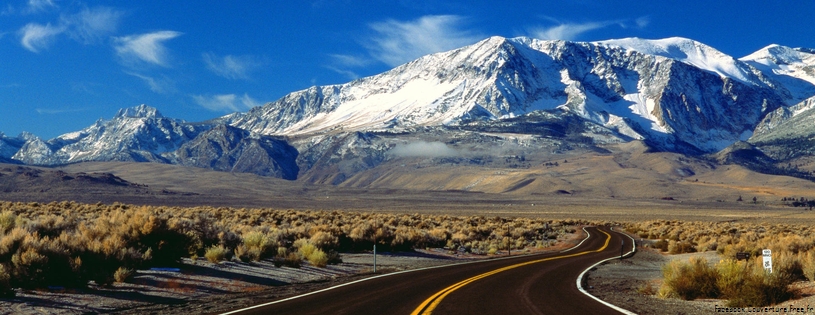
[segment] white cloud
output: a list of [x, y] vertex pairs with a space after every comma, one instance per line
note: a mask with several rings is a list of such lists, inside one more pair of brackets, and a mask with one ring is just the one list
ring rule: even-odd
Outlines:
[[65, 31], [65, 26], [53, 26], [49, 23], [45, 25], [42, 25], [34, 23], [29, 23], [18, 31], [21, 37], [21, 44], [30, 51], [37, 53], [42, 49], [46, 49], [54, 39], [58, 35]]
[[459, 28], [463, 18], [453, 15], [431, 15], [422, 17], [414, 21], [402, 22], [394, 20], [370, 24], [370, 28], [377, 33], [367, 45], [370, 53], [374, 58], [391, 66], [396, 66], [428, 54], [449, 50], [474, 43], [484, 37]]
[[127, 74], [138, 78], [145, 82], [148, 86], [153, 92], [161, 94], [165, 94], [174, 89], [172, 87], [172, 82], [166, 79], [159, 79], [149, 76], [133, 72], [124, 72]]
[[132, 63], [140, 61], [162, 66], [167, 66], [167, 54], [166, 49], [163, 45], [163, 42], [182, 35], [182, 33], [173, 31], [160, 31], [156, 32], [115, 38], [115, 49], [118, 55], [126, 61]]
[[89, 9], [85, 9], [76, 14], [70, 15], [63, 15], [58, 23], [54, 26], [50, 23], [43, 25], [35, 23], [30, 23], [23, 27], [18, 32], [21, 39], [21, 44], [27, 49], [33, 52], [37, 53], [46, 48], [61, 34], [66, 33], [73, 39], [82, 43], [89, 44], [97, 41], [104, 36], [115, 31], [118, 26], [119, 21], [123, 13], [114, 9], [103, 7]]
[[219, 95], [192, 95], [192, 97], [197, 104], [209, 110], [214, 111], [236, 112], [249, 109], [253, 107], [259, 106], [262, 104], [245, 94], [241, 98], [234, 94], [223, 94]]
[[635, 20], [637, 27], [642, 28], [647, 27], [650, 23], [650, 17], [646, 16], [642, 16], [644, 17], [640, 17]]
[[637, 28], [645, 28], [650, 22], [650, 17], [644, 16], [633, 20], [629, 19], [621, 20], [596, 21], [581, 23], [564, 23], [552, 18], [547, 18], [558, 25], [546, 27], [539, 27], [531, 28], [528, 33], [535, 38], [546, 40], [575, 40], [585, 33], [595, 30], [605, 28], [611, 26], [616, 25], [622, 28], [628, 28], [633, 26]]
[[36, 112], [40, 114], [58, 114], [69, 113], [87, 111], [91, 109], [89, 108], [83, 108], [61, 109], [53, 109], [39, 108], [35, 108]]
[[567, 23], [545, 28], [538, 28], [531, 30], [531, 35], [536, 38], [544, 40], [574, 40], [584, 33], [594, 30], [606, 27], [610, 25], [617, 24], [617, 22], [612, 22], [606, 21], [604, 22], [572, 23]]
[[441, 142], [436, 142], [417, 141], [405, 144], [399, 144], [389, 151], [390, 154], [402, 157], [435, 157], [456, 156], [460, 153]]
[[367, 58], [349, 55], [339, 54], [331, 54], [329, 55], [334, 61], [334, 63], [342, 66], [353, 67], [362, 67], [370, 65], [373, 62]]
[[326, 68], [331, 70], [337, 73], [344, 75], [350, 79], [351, 80], [355, 80], [359, 78], [358, 74], [352, 71], [348, 70], [344, 70], [336, 67], [330, 66], [326, 66]]
[[202, 55], [205, 63], [208, 69], [218, 75], [228, 79], [249, 79], [249, 74], [264, 64], [253, 56], [238, 56], [228, 55], [223, 57], [219, 57], [211, 53], [205, 53]]
[[56, 7], [56, 5], [53, 0], [28, 0], [27, 12], [32, 13], [34, 13], [48, 10], [48, 9]]
[[123, 15], [123, 12], [107, 7], [98, 7], [91, 9], [85, 9], [76, 14], [72, 15], [63, 16], [61, 20], [64, 25], [68, 26], [68, 33], [73, 39], [86, 44], [97, 42], [101, 38], [116, 31], [118, 27], [120, 20]]

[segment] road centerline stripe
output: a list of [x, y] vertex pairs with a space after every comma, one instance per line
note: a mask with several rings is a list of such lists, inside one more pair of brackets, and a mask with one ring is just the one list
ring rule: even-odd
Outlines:
[[596, 252], [600, 252], [606, 249], [612, 236], [608, 233], [599, 229], [597, 230], [607, 235], [604, 245], [599, 249], [564, 255], [557, 256], [534, 260], [507, 266], [484, 273], [477, 275], [454, 284], [434, 294], [418, 306], [410, 315], [430, 315], [446, 296], [458, 289], [468, 284], [483, 278], [508, 270], [532, 264], [559, 259], [574, 257]]

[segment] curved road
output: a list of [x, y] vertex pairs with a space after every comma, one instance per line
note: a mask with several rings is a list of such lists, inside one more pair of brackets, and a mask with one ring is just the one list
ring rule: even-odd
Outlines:
[[290, 300], [242, 311], [235, 314], [460, 314], [615, 314], [619, 313], [579, 292], [575, 280], [581, 272], [593, 264], [603, 259], [620, 255], [622, 245], [627, 253], [632, 247], [631, 240], [604, 227], [587, 227], [590, 237], [577, 247], [565, 252], [525, 256], [409, 272], [369, 280]]

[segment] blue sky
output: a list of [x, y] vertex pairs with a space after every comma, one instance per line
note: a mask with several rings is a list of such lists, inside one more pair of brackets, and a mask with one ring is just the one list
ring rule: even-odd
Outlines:
[[164, 115], [191, 121], [202, 121], [278, 99], [287, 93], [317, 85], [344, 83], [355, 78], [377, 74], [425, 54], [457, 48], [494, 35], [589, 41], [630, 37], [658, 39], [677, 35], [701, 41], [737, 58], [773, 43], [787, 46], [815, 48], [815, 29], [810, 16], [815, 12], [815, 1], [519, 1], [506, 5], [496, 1], [328, 1], [91, 1], [69, 0], [4, 0], [0, 6], [0, 131], [12, 137], [25, 130], [46, 139], [86, 127], [99, 118], [110, 119], [119, 108], [147, 104], [158, 108]]

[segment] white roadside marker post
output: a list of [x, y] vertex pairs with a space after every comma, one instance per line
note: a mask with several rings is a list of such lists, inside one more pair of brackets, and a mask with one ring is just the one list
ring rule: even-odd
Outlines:
[[765, 270], [769, 273], [772, 273], [772, 265], [771, 250], [769, 249], [765, 249], [762, 251], [763, 261], [763, 266]]

